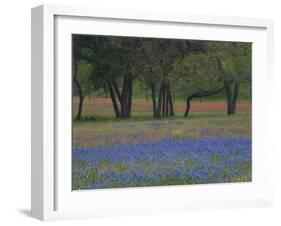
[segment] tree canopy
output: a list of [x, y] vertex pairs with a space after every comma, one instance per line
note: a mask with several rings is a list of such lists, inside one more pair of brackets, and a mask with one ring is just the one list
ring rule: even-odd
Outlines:
[[78, 35], [73, 35], [72, 43], [73, 53], [73, 85], [74, 93], [80, 97], [77, 119], [81, 118], [84, 97], [89, 93], [101, 90], [106, 93], [109, 93], [115, 114], [117, 118], [130, 118], [132, 107], [133, 86], [137, 83], [149, 90], [151, 96], [153, 117], [169, 117], [174, 115], [174, 94], [177, 94], [187, 99], [185, 115], [187, 117], [190, 107], [190, 103], [193, 98], [204, 97], [217, 94], [224, 95], [227, 101], [227, 114], [234, 114], [239, 93], [241, 83], [251, 84], [251, 43], [211, 41], [163, 39], [149, 38], [122, 37]]

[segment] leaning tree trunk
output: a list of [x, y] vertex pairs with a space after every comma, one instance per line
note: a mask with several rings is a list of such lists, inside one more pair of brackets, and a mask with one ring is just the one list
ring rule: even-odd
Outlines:
[[113, 79], [111, 82], [115, 92], [117, 96], [119, 102], [121, 103], [121, 94], [119, 90], [118, 86], [115, 80]]
[[114, 91], [113, 86], [110, 81], [106, 81], [107, 83], [108, 88], [110, 93], [110, 96], [112, 101], [113, 107], [115, 114], [116, 118], [119, 118], [120, 116], [120, 112], [116, 98]]
[[160, 87], [158, 99], [157, 112], [157, 117], [161, 117], [161, 110], [162, 104], [163, 92], [164, 86], [163, 88], [163, 83], [161, 83], [161, 87]]
[[78, 111], [76, 116], [76, 120], [80, 120], [82, 115], [83, 104], [84, 98], [82, 91], [82, 88], [80, 84], [77, 79], [78, 78], [74, 78], [74, 81], [76, 85], [78, 93], [79, 99]]
[[76, 120], [80, 120], [81, 119], [83, 104], [84, 98], [85, 97], [79, 96], [79, 105], [77, 115]]
[[184, 117], [187, 117], [189, 113], [190, 109], [190, 103], [192, 98], [188, 97], [190, 98], [187, 98], [186, 103], [186, 109], [184, 115]]
[[225, 85], [217, 89], [195, 93], [187, 97], [186, 102], [186, 109], [184, 115], [184, 117], [187, 117], [190, 111], [191, 104], [191, 100], [194, 98], [200, 98], [214, 95], [220, 92], [224, 89], [226, 88]]
[[115, 80], [114, 79], [110, 80], [107, 80], [107, 84], [110, 94], [112, 101], [115, 114], [117, 118], [128, 118], [131, 116], [132, 100], [133, 83], [131, 75], [130, 74], [125, 76], [124, 76], [122, 88], [122, 91], [120, 92], [117, 84]]
[[74, 73], [73, 80], [76, 86], [78, 95], [79, 96], [79, 100], [78, 111], [76, 116], [76, 120], [80, 120], [82, 115], [83, 104], [84, 98], [82, 88], [77, 78], [78, 74], [78, 63], [76, 60], [74, 63], [74, 69], [73, 67], [74, 72], [72, 73]]

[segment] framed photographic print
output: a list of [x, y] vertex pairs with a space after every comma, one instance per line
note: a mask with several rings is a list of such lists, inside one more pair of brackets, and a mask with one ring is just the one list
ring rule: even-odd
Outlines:
[[273, 21], [262, 19], [188, 15], [164, 13], [115, 11], [61, 6], [45, 5], [32, 9], [32, 216], [44, 220], [121, 215], [195, 209], [260, 206], [272, 204], [272, 153], [266, 139], [266, 122], [267, 114], [266, 99], [271, 86], [273, 48], [272, 43]]

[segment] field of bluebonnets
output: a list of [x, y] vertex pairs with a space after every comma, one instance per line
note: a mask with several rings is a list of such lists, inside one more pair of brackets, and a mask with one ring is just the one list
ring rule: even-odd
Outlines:
[[72, 190], [87, 189], [112, 188], [148, 186], [200, 184], [238, 182], [251, 182], [251, 123], [252, 43], [238, 42], [132, 37], [72, 34], [72, 92], [73, 96], [72, 167]]
[[[250, 104], [244, 104], [238, 105], [238, 113], [232, 116], [225, 115], [225, 110], [217, 111], [225, 106], [225, 102], [205, 103], [194, 103], [194, 111], [187, 120], [181, 116], [167, 119], [150, 119], [151, 112], [146, 111], [146, 105], [144, 100], [135, 101], [134, 107], [139, 111], [134, 114], [130, 120], [114, 119], [112, 111], [107, 111], [111, 106], [106, 104], [106, 99], [96, 99], [96, 101], [87, 101], [85, 105], [85, 120], [73, 121], [73, 172], [72, 185], [74, 190], [85, 189], [127, 187], [163, 185], [197, 184], [216, 183], [239, 182], [251, 181], [251, 117]], [[91, 108], [95, 108], [99, 115], [103, 117], [87, 118], [87, 111], [90, 116]], [[183, 103], [175, 103], [176, 109], [180, 110]]]

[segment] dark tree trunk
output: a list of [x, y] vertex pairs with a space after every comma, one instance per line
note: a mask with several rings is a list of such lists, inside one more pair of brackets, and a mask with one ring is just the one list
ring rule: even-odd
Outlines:
[[[233, 81], [229, 81], [225, 75], [225, 80], [224, 82], [226, 94], [227, 108], [227, 114], [230, 115], [235, 114], [236, 110], [237, 100], [239, 95], [240, 83], [238, 80], [234, 82], [234, 88], [232, 93], [232, 87]], [[216, 62], [217, 60], [217, 66], [219, 70], [222, 74], [224, 73], [223, 70], [222, 63], [217, 57]]]
[[170, 112], [170, 116], [174, 116], [174, 113], [173, 100], [170, 89], [170, 87], [168, 87], [168, 92], [167, 90], [168, 95], [169, 107]]
[[82, 115], [83, 104], [84, 98], [82, 91], [82, 88], [80, 84], [77, 79], [78, 78], [74, 78], [74, 81], [77, 88], [79, 99], [78, 111], [76, 117], [77, 120], [80, 120]]
[[226, 84], [225, 87], [226, 94], [227, 104], [227, 114], [230, 115], [232, 114], [232, 97], [231, 84]]
[[236, 112], [237, 101], [238, 99], [240, 87], [240, 82], [238, 81], [236, 81], [234, 87], [232, 103], [232, 114], [235, 114]]
[[[166, 83], [162, 82], [160, 87], [159, 94], [158, 98], [157, 109], [155, 112], [154, 117], [165, 117], [174, 116], [174, 112], [173, 101], [170, 89], [169, 84], [164, 84]], [[152, 94], [153, 104], [153, 108], [155, 107], [156, 110], [155, 90], [154, 85], [153, 83], [152, 86]]]
[[184, 115], [184, 117], [187, 117], [190, 111], [191, 101], [194, 98], [200, 98], [214, 95], [220, 92], [227, 87], [225, 85], [220, 88], [212, 90], [199, 92], [197, 93], [195, 93], [187, 97], [186, 102], [186, 109]]
[[186, 105], [186, 109], [184, 115], [184, 117], [187, 117], [189, 113], [190, 109], [190, 104], [191, 98], [187, 98]]
[[123, 81], [122, 92], [120, 96], [120, 100], [119, 100], [121, 108], [121, 112], [120, 117], [123, 118], [129, 118], [131, 114], [132, 102], [132, 90], [133, 86], [132, 82], [132, 78], [130, 74], [129, 74], [125, 76]]
[[237, 102], [239, 94], [240, 87], [240, 83], [241, 82], [237, 81], [234, 83], [234, 87], [232, 92], [232, 83], [227, 84], [225, 85], [226, 89], [227, 109], [227, 114], [230, 115], [235, 114], [236, 110]]
[[82, 88], [77, 78], [78, 72], [78, 62], [74, 62], [74, 69], [73, 73], [74, 73], [73, 79], [77, 89], [77, 91], [79, 98], [79, 102], [78, 111], [76, 117], [77, 120], [80, 120], [82, 115], [83, 104], [84, 98]]
[[112, 80], [112, 84], [115, 92], [118, 98], [118, 100], [121, 104], [121, 95], [117, 84], [115, 80]]
[[165, 116], [166, 108], [166, 87], [164, 84], [163, 91], [162, 96], [163, 94], [162, 101], [162, 116]]
[[79, 97], [79, 106], [76, 119], [79, 120], [81, 119], [82, 112], [83, 104], [84, 97], [80, 96]]
[[[115, 80], [107, 80], [107, 84], [110, 94], [112, 101], [115, 114], [117, 118], [129, 118], [131, 114], [132, 102], [132, 95], [133, 83], [132, 78], [129, 74], [124, 77], [122, 88], [122, 92], [120, 94], [120, 91]], [[117, 95], [117, 100], [116, 98]], [[119, 106], [118, 104], [119, 101]], [[119, 107], [120, 104], [120, 109]]]
[[127, 95], [128, 83], [127, 78], [124, 78], [123, 83], [122, 89], [121, 102], [120, 101], [121, 109], [121, 118], [125, 118], [127, 105]]
[[161, 112], [162, 102], [163, 92], [164, 86], [163, 88], [163, 84], [162, 82], [159, 92], [158, 100], [157, 113], [157, 117], [161, 117]]
[[168, 117], [169, 115], [169, 87], [167, 84], [166, 89], [166, 101], [165, 108], [166, 106], [165, 113], [165, 117]]
[[120, 116], [120, 112], [119, 110], [117, 101], [115, 95], [113, 88], [110, 81], [107, 81], [107, 84], [110, 94], [113, 106], [116, 117], [117, 118], [121, 117]]
[[132, 87], [133, 89], [132, 85], [133, 86], [132, 82], [132, 78], [129, 78], [128, 96], [127, 109], [127, 116], [129, 117], [131, 116], [132, 100]]
[[155, 85], [152, 81], [150, 85], [151, 85], [151, 91], [152, 101], [153, 113], [153, 117], [157, 117], [157, 109], [156, 104], [155, 89]]

